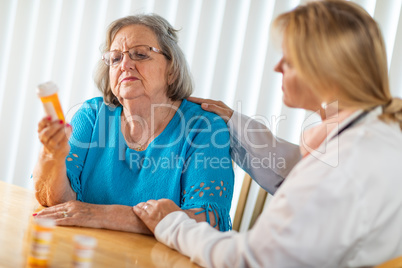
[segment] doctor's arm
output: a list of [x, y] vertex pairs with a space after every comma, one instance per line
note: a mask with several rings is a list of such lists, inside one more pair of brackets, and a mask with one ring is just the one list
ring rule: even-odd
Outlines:
[[299, 146], [276, 137], [266, 125], [258, 121], [240, 113], [236, 112], [222, 102], [218, 101], [199, 98], [189, 97], [187, 100], [200, 104], [203, 109], [217, 114], [226, 122], [230, 132], [231, 146], [231, 156], [235, 163], [248, 173], [259, 185], [270, 193], [274, 194], [282, 182], [301, 158]]

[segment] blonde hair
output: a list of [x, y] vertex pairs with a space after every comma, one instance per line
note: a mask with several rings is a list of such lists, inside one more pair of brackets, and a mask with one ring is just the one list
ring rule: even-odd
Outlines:
[[324, 0], [311, 2], [299, 6], [293, 10], [279, 15], [274, 22], [274, 28], [282, 33], [284, 44], [292, 64], [301, 75], [302, 79], [308, 83], [314, 93], [326, 102], [334, 101], [334, 96], [338, 101], [340, 109], [353, 108], [368, 110], [380, 105], [384, 107], [381, 119], [387, 121], [398, 121], [402, 131], [402, 100], [391, 96], [389, 84], [386, 51], [381, 32], [377, 23], [365, 10], [356, 4], [342, 0]]
[[[115, 37], [119, 30], [126, 26], [133, 25], [143, 25], [149, 28], [155, 33], [161, 50], [169, 62], [169, 66], [167, 72], [172, 75], [173, 79], [172, 83], [168, 85], [166, 94], [172, 101], [185, 99], [190, 96], [193, 90], [192, 78], [184, 54], [178, 44], [177, 30], [172, 27], [169, 22], [160, 16], [155, 14], [139, 14], [139, 15], [123, 17], [112, 22], [109, 26], [106, 35], [106, 39], [101, 49], [102, 54], [110, 50], [111, 45]], [[111, 91], [109, 75], [109, 68], [101, 58], [98, 62], [94, 77], [94, 81], [98, 88], [103, 94], [105, 103], [109, 105], [112, 104], [118, 107], [120, 104], [116, 97]]]

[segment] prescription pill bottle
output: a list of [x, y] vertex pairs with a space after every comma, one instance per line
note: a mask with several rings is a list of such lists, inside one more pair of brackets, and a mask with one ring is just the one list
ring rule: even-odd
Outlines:
[[53, 230], [55, 227], [55, 223], [54, 219], [34, 219], [33, 224], [31, 236], [31, 242], [29, 254], [28, 259], [28, 267], [47, 267], [48, 265], [49, 256]]
[[73, 266], [75, 268], [87, 268], [91, 267], [94, 252], [94, 248], [95, 248], [97, 244], [97, 240], [94, 238], [89, 236], [79, 235], [75, 235], [73, 239], [74, 239]]
[[48, 116], [51, 116], [52, 121], [56, 120], [60, 120], [65, 121], [65, 120], [58, 96], [58, 88], [56, 84], [50, 81], [49, 82], [43, 83], [37, 86], [37, 94], [38, 96], [41, 100], [43, 104], [45, 111]]

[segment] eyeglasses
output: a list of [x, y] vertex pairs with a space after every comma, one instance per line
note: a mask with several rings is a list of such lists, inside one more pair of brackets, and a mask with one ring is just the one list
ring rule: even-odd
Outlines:
[[128, 51], [124, 51], [124, 52], [117, 50], [109, 51], [103, 54], [102, 59], [105, 63], [106, 65], [110, 66], [114, 66], [119, 64], [123, 59], [123, 57], [124, 53], [128, 53], [130, 59], [137, 61], [141, 61], [149, 59], [152, 51], [163, 55], [169, 59], [169, 57], [159, 49], [145, 45], [140, 45], [129, 49]]

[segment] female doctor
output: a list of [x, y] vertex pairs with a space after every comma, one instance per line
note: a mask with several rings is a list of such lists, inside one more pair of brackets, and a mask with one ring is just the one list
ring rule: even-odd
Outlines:
[[[204, 223], [197, 223], [191, 219], [170, 200], [151, 200], [137, 205], [133, 209], [160, 241], [186, 255], [202, 266], [219, 267], [362, 267], [375, 265], [402, 254], [402, 165], [402, 100], [390, 96], [385, 46], [378, 25], [365, 10], [353, 3], [341, 0], [312, 1], [274, 19], [274, 26], [282, 35], [282, 58], [274, 69], [283, 75], [283, 101], [287, 106], [315, 111], [321, 109], [322, 124], [303, 133], [299, 150], [294, 145], [275, 140], [268, 130], [258, 136], [249, 137], [251, 141], [259, 140], [271, 145], [274, 140], [277, 147], [265, 149], [265, 153], [248, 145], [240, 134], [244, 131], [242, 124], [236, 124], [239, 115], [221, 103], [206, 100], [202, 107], [230, 119], [228, 125], [235, 141], [240, 145], [234, 149], [240, 156], [248, 153], [253, 157], [263, 157], [274, 149], [287, 158], [287, 168], [280, 170], [245, 170], [270, 192], [276, 193], [251, 230], [244, 233], [231, 232], [221, 233]], [[275, 190], [285, 176], [282, 186]]]

